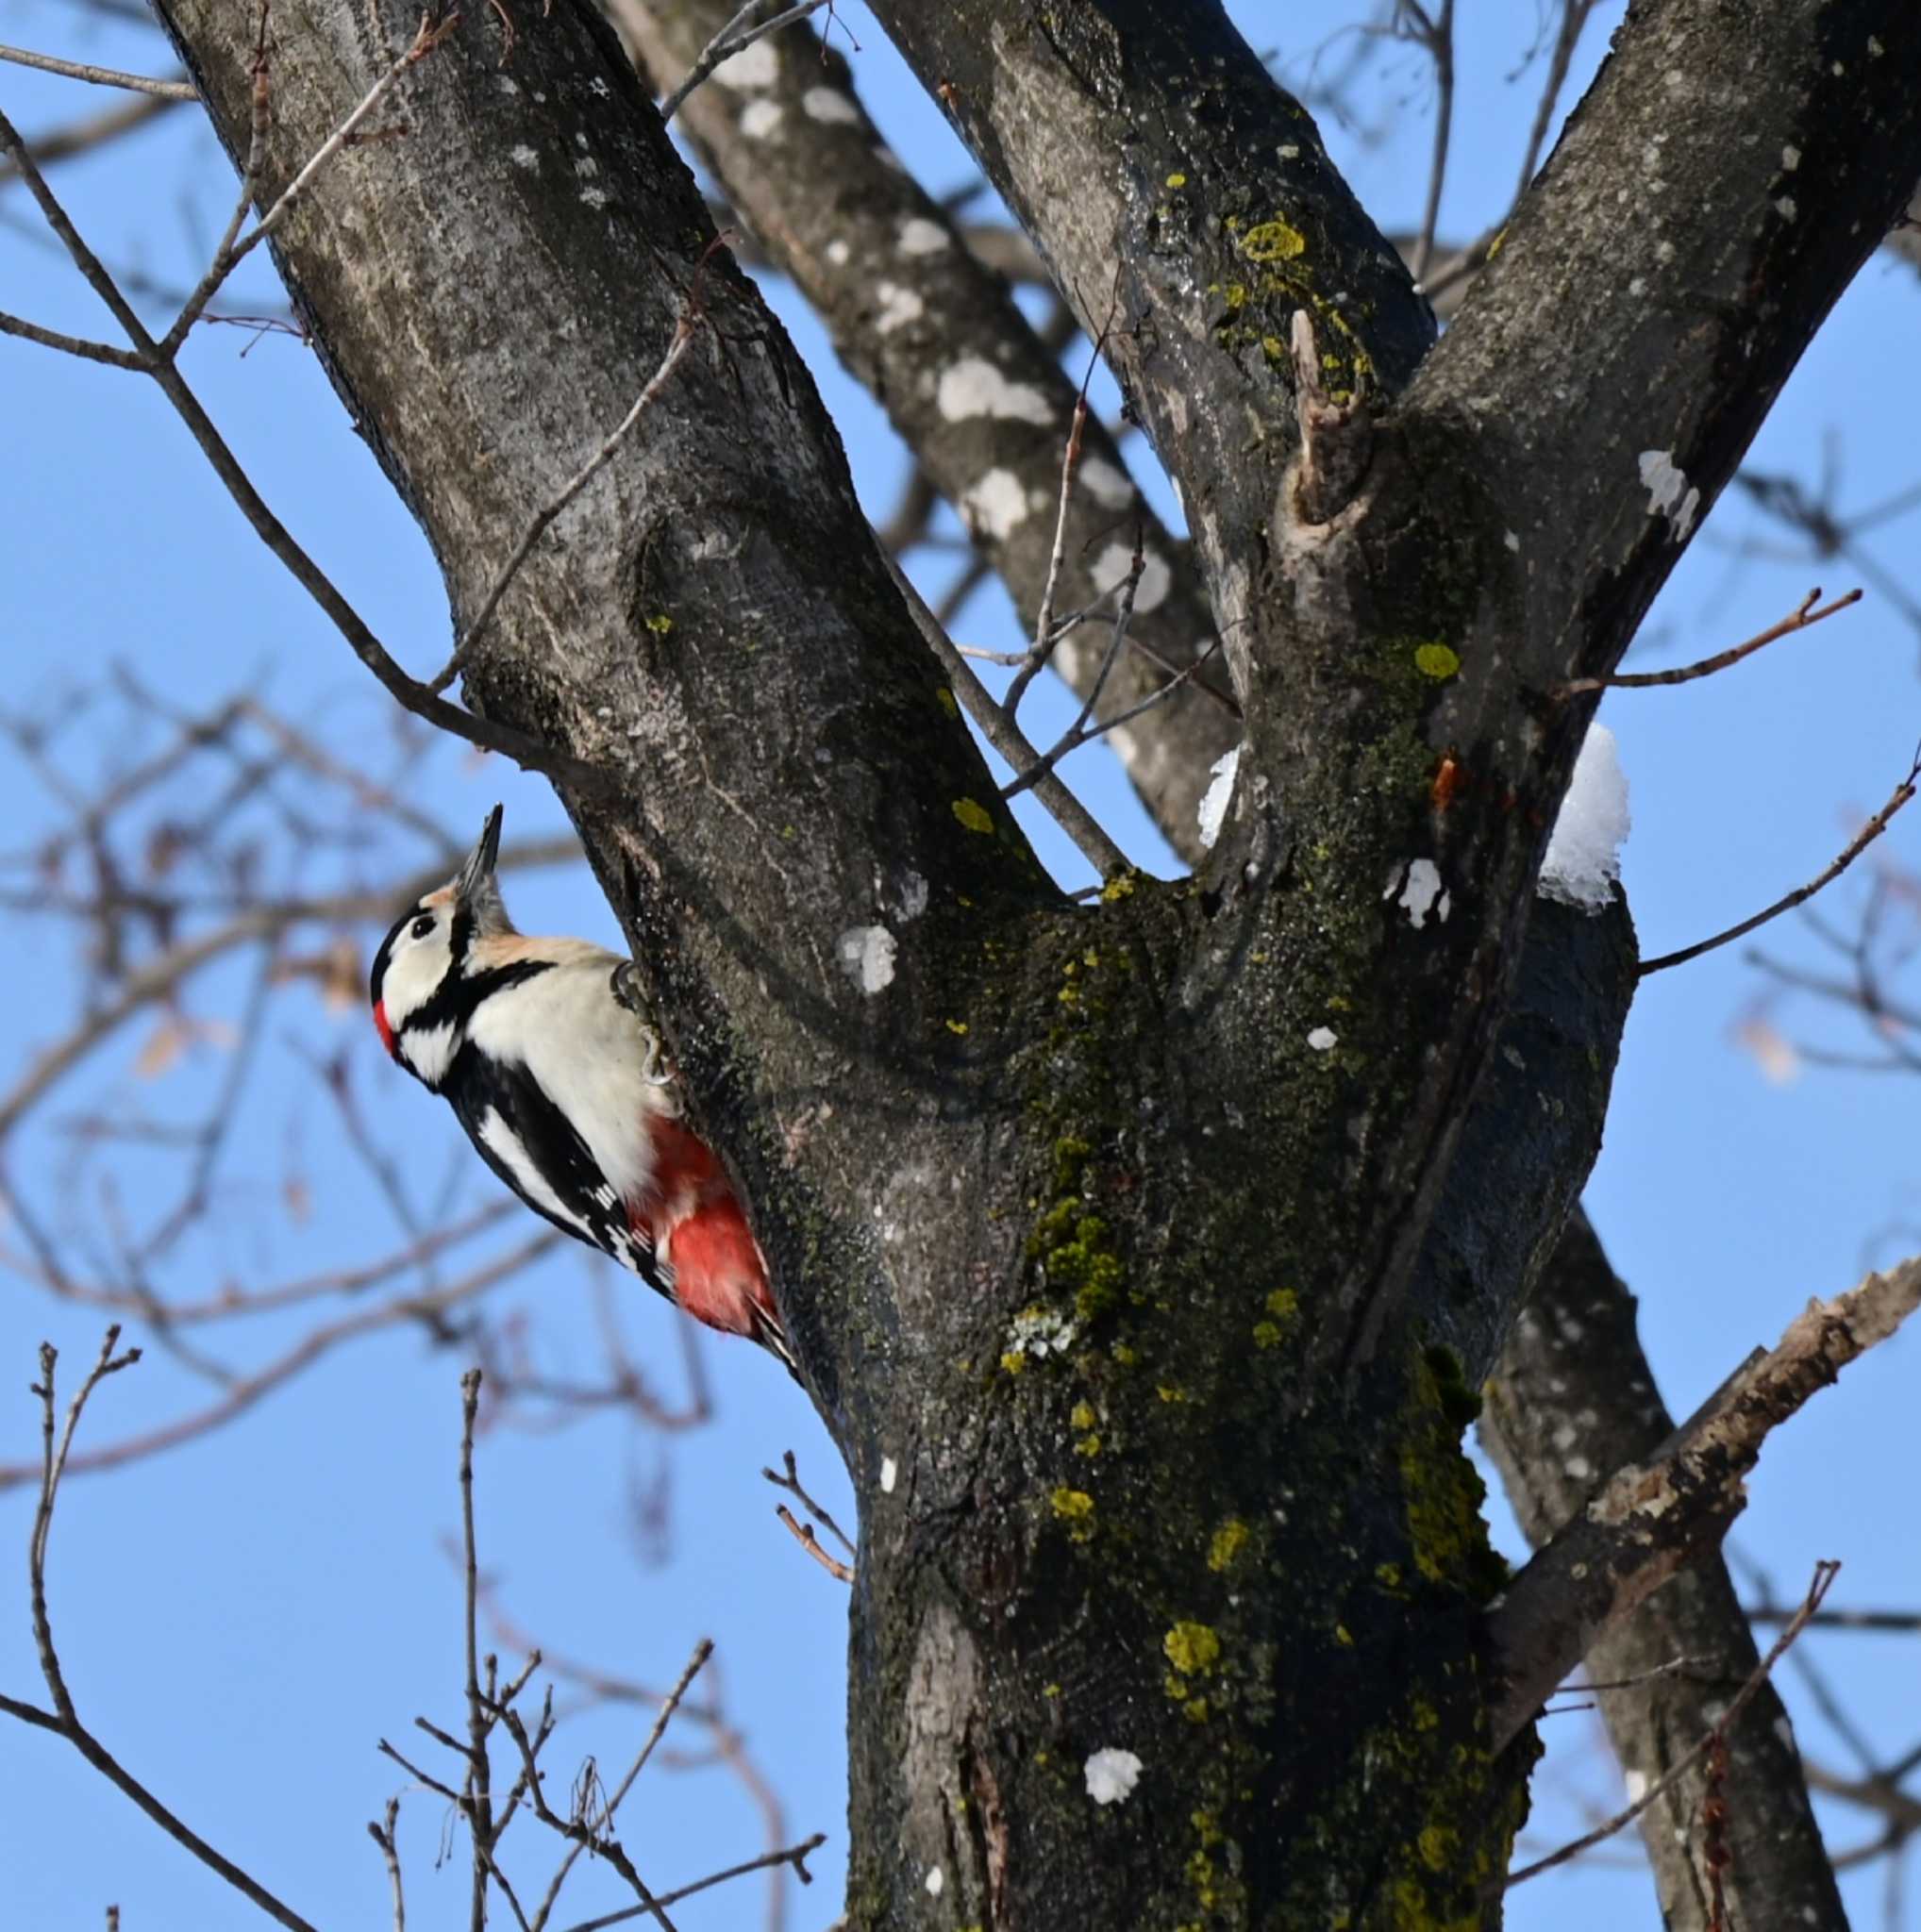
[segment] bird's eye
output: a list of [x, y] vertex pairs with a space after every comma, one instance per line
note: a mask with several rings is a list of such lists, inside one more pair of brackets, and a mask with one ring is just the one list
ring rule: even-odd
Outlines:
[[433, 915], [421, 915], [414, 920], [410, 928], [411, 937], [416, 940], [424, 940], [431, 934], [435, 926], [435, 921]]

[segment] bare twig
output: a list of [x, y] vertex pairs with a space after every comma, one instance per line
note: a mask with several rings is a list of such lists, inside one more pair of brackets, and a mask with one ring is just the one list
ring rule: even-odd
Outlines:
[[474, 646], [494, 614], [505, 594], [543, 533], [615, 454], [660, 391], [690, 345], [702, 314], [699, 281], [708, 258], [725, 239], [717, 236], [703, 257], [662, 359], [626, 414], [568, 482], [530, 518], [516, 545], [489, 590], [474, 621], [468, 625], [430, 687], [435, 692], [443, 691], [468, 664]]
[[1578, 1857], [1631, 1824], [1719, 1740], [1723, 1745], [1734, 1721], [1763, 1684], [1775, 1665], [1813, 1616], [1839, 1572], [1839, 1563], [1826, 1560], [1817, 1564], [1807, 1597], [1778, 1641], [1740, 1689], [1716, 1724], [1628, 1807], [1587, 1834], [1541, 1859], [1508, 1874], [1503, 1884], [1508, 1890]]
[[783, 1475], [777, 1475], [772, 1470], [762, 1467], [761, 1475], [774, 1486], [794, 1496], [813, 1518], [836, 1539], [850, 1559], [858, 1554], [855, 1545], [834, 1520], [806, 1491], [799, 1482], [795, 1455], [790, 1450], [783, 1453]]
[[[108, 110], [41, 135], [34, 143], [35, 159], [42, 167], [94, 150], [125, 136], [181, 105], [177, 99], [161, 94], [142, 94], [130, 101], [117, 103]], [[0, 186], [15, 176], [11, 164], [0, 165]]]
[[662, 124], [670, 123], [689, 96], [725, 61], [760, 39], [809, 17], [830, 0], [804, 0], [758, 25], [745, 25], [761, 5], [761, 0], [747, 0], [703, 49], [681, 80], [659, 104]]
[[[0, 146], [14, 164], [53, 232], [133, 346], [135, 365], [155, 380], [258, 535], [334, 625], [362, 662], [402, 706], [445, 731], [591, 791], [604, 789], [606, 778], [596, 768], [541, 744], [526, 734], [491, 722], [455, 706], [406, 673], [353, 607], [270, 509], [174, 362], [168, 358], [54, 196], [18, 129], [0, 112]], [[287, 208], [313, 176], [309, 162], [258, 229], [233, 251], [236, 260]], [[400, 66], [436, 45], [458, 16], [449, 16], [416, 39]], [[53, 332], [21, 325], [8, 330], [59, 348]], [[359, 108], [323, 148], [330, 156], [358, 123]], [[94, 345], [73, 352], [111, 360]]]
[[[234, 1381], [214, 1403], [188, 1415], [72, 1457], [72, 1473], [90, 1473], [121, 1465], [202, 1436], [249, 1408], [270, 1391], [342, 1342], [403, 1321], [441, 1315], [525, 1267], [561, 1239], [557, 1233], [543, 1232], [445, 1288], [425, 1294], [401, 1296], [317, 1328], [265, 1367]], [[0, 1464], [0, 1491], [24, 1482], [37, 1473], [30, 1464]]]
[[1691, 665], [1659, 672], [1616, 675], [1603, 678], [1579, 678], [1557, 687], [1555, 696], [1562, 699], [1607, 690], [1653, 688], [1686, 683], [1716, 673], [1743, 660], [1783, 636], [1807, 628], [1860, 602], [1864, 592], [1858, 588], [1817, 609], [1821, 590], [1817, 587], [1810, 591], [1794, 613], [1742, 643]]
[[397, 1796], [388, 1800], [383, 1823], [368, 1822], [367, 1830], [381, 1851], [388, 1874], [393, 1899], [393, 1932], [405, 1932], [406, 1917], [403, 1882], [397, 1848], [396, 1828], [400, 1801]]
[[1045, 581], [1036, 616], [1033, 641], [1001, 703], [1011, 722], [1016, 718], [1023, 698], [1031, 682], [1047, 662], [1060, 634], [1054, 624], [1054, 605], [1064, 559], [1068, 518], [1088, 414], [1087, 392], [1106, 345], [1119, 299], [1119, 269], [1107, 315], [1091, 349], [1072, 415], [1069, 434], [1063, 451], [1057, 504], [1057, 520]]
[[192, 102], [199, 99], [195, 89], [184, 79], [160, 79], [64, 59], [35, 51], [0, 44], [0, 62], [19, 65], [92, 84], [121, 89], [179, 102]]
[[791, 1865], [803, 1884], [811, 1883], [811, 1875], [805, 1868], [805, 1858], [826, 1842], [826, 1835], [818, 1832], [800, 1843], [764, 1854], [659, 1896], [653, 1908], [643, 1906], [629, 1907], [567, 1927], [565, 1932], [604, 1932], [604, 1928], [630, 1922], [652, 1909], [675, 1904], [730, 1880], [777, 1866]]
[[56, 1648], [47, 1604], [46, 1578], [47, 1549], [60, 1480], [72, 1462], [72, 1444], [87, 1403], [100, 1382], [141, 1359], [137, 1347], [116, 1354], [121, 1329], [109, 1327], [92, 1367], [68, 1407], [63, 1427], [57, 1429], [55, 1386], [57, 1352], [49, 1342], [40, 1345], [41, 1380], [31, 1388], [41, 1404], [42, 1447], [40, 1491], [29, 1541], [29, 1595], [36, 1651], [55, 1711], [49, 1715], [11, 1699], [0, 1700], [6, 1713], [64, 1736], [87, 1761], [177, 1842], [275, 1921], [293, 1932], [313, 1932], [311, 1924], [202, 1839], [119, 1764], [80, 1720]]
[[851, 1584], [855, 1579], [856, 1573], [853, 1567], [832, 1557], [821, 1544], [811, 1524], [800, 1524], [785, 1504], [777, 1505], [777, 1515], [810, 1556], [832, 1575], [844, 1584]]
[[[477, 1638], [478, 1573], [473, 1494], [473, 1442], [482, 1380], [481, 1371], [473, 1367], [460, 1376], [461, 1422], [459, 1474], [464, 1565], [463, 1583], [465, 1681], [468, 1726], [466, 1788], [469, 1793], [469, 1823], [474, 1850], [471, 1899], [471, 1932], [485, 1932], [487, 1887], [494, 1835], [491, 1792], [491, 1768], [487, 1746], [492, 1722], [479, 1681]], [[490, 1679], [493, 1659], [488, 1658]]]
[[[1039, 756], [1012, 718], [986, 690], [904, 572], [877, 539], [877, 547], [925, 641], [942, 662], [957, 696], [985, 738], [1016, 772], [1037, 763]], [[1108, 881], [1128, 871], [1130, 861], [1055, 773], [1050, 772], [1034, 783], [1035, 795], [1064, 829], [1098, 874]]]
[[1395, 25], [1404, 37], [1425, 49], [1434, 65], [1437, 90], [1436, 120], [1423, 220], [1411, 268], [1417, 283], [1426, 271], [1432, 253], [1440, 206], [1448, 163], [1455, 87], [1453, 31], [1454, 0], [1441, 0], [1437, 11], [1430, 15], [1420, 0], [1397, 0]]
[[1908, 773], [1883, 806], [1840, 854], [1817, 877], [1796, 889], [1761, 912], [1714, 936], [1679, 950], [1640, 962], [1639, 973], [1642, 977], [1689, 961], [1742, 937], [1812, 898], [1849, 867], [1860, 855], [1883, 833], [1892, 820], [1914, 795], [1917, 779], [1921, 779], [1921, 744], [1917, 746]]

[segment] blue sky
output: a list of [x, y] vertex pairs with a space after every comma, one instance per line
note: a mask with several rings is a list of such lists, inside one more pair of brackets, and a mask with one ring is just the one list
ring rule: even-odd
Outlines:
[[[381, 1924], [385, 1878], [362, 1827], [404, 1780], [374, 1740], [436, 1761], [412, 1717], [459, 1718], [459, 1591], [441, 1542], [457, 1525], [458, 1356], [397, 1327], [329, 1357], [226, 1429], [106, 1477], [75, 1478], [54, 1534], [54, 1617], [77, 1698], [111, 1746], [214, 1840], [322, 1924]], [[493, 1432], [479, 1452], [482, 1553], [515, 1620], [553, 1649], [654, 1685], [671, 1681], [700, 1634], [715, 1637], [727, 1711], [785, 1804], [790, 1835], [831, 1834], [788, 1922], [802, 1932], [835, 1916], [843, 1858], [844, 1593], [779, 1531], [759, 1469], [791, 1446], [824, 1500], [846, 1507], [828, 1444], [802, 1398], [753, 1350], [707, 1346], [718, 1421], [704, 1432], [661, 1438], [604, 1413], [560, 1433]], [[121, 661], [173, 705], [205, 706], [258, 675], [271, 698], [379, 772], [402, 769], [396, 714], [244, 526], [156, 395], [133, 378], [0, 341], [0, 405], [12, 459], [0, 468], [8, 708], [64, 716]], [[1684, 1413], [1807, 1301], [1852, 1283], [1915, 1204], [1909, 1081], [1812, 1071], [1774, 1083], [1734, 1037], [1762, 983], [1733, 947], [1647, 983], [1629, 1021], [1605, 1148], [1587, 1198], [1616, 1266], [1642, 1298], [1643, 1333], [1671, 1407]], [[1634, 805], [1624, 874], [1645, 951], [1665, 951], [1733, 922], [1819, 870], [1906, 771], [1921, 724], [1916, 635], [1876, 599], [1721, 678], [1609, 700]], [[297, 988], [278, 997], [238, 1125], [234, 1179], [161, 1285], [175, 1296], [346, 1263], [393, 1243], [363, 1172], [342, 1153], [308, 1061], [339, 1053], [423, 1204], [459, 1173], [458, 1210], [493, 1198], [450, 1119], [384, 1064], [366, 1022]], [[436, 666], [448, 641], [438, 571], [302, 347], [214, 327], [193, 339], [186, 367], [266, 495], [412, 669]], [[1816, 1557], [1844, 1560], [1836, 1604], [1921, 1604], [1904, 1400], [1916, 1343], [1898, 1338], [1816, 1402], [1769, 1446], [1736, 1540], [1797, 1595]], [[259, 1923], [60, 1745], [0, 1728], [0, 1857], [21, 1925], [93, 1926], [115, 1899], [131, 1925], [217, 1928]], [[1853, 508], [1908, 486], [1920, 425], [1909, 365], [1921, 288], [1913, 270], [1876, 260], [1825, 327], [1763, 431], [1756, 466], [1813, 475], [1831, 440]], [[109, 258], [183, 279], [227, 208], [231, 180], [205, 127], [181, 111], [56, 182]], [[1770, 532], [1734, 497], [1712, 517], [1648, 623], [1648, 662], [1676, 663], [1722, 648], [1786, 613], [1814, 583], [1849, 588], [1845, 568], [1742, 559], [1734, 546]], [[1535, 92], [1533, 4], [1472, 8], [1444, 233], [1476, 233], [1510, 192]], [[653, 1883], [669, 1886], [761, 1848], [759, 1814], [726, 1771], [648, 1772], [625, 1835]], [[1378, 142], [1324, 122], [1329, 145], [1383, 227], [1412, 225], [1426, 178], [1430, 92], [1413, 56], [1390, 51], [1367, 101]], [[33, 1347], [53, 1338], [69, 1382], [98, 1343], [99, 1319], [8, 1277], [0, 1298], [1, 1465], [34, 1454]], [[64, 931], [8, 914], [10, 998], [0, 1010], [0, 1087], [65, 1021], [75, 959]], [[1918, 1713], [1913, 1641], [1834, 1635], [1809, 1643], [1884, 1756], [1906, 1749]], [[127, 1104], [186, 1117], [226, 1072], [218, 1045], [198, 1046], [161, 1080], [139, 1078], [145, 1024], [116, 1036], [76, 1074], [56, 1111]], [[449, 746], [408, 777], [417, 800], [463, 838], [499, 796], [511, 836], [562, 825], [543, 785]], [[74, 330], [105, 325], [13, 188], [0, 190], [0, 305]], [[1631, 1840], [1613, 1865], [1550, 1876], [1514, 1894], [1512, 1925], [1580, 1929], [1657, 1923]], [[858, 9], [856, 80], [906, 158], [937, 190], [961, 182], [967, 161]], [[524, 1309], [550, 1371], [591, 1370], [598, 1346], [587, 1256], [566, 1252], [513, 1283], [496, 1312]], [[1530, 1840], [1559, 1842], [1619, 1792], [1586, 1717], [1554, 1719]], [[876, 515], [891, 503], [899, 455], [804, 312], [777, 284], [772, 293], [817, 374]], [[158, 42], [41, 0], [8, 0], [0, 37], [97, 61], [156, 69]], [[206, 1400], [205, 1388], [158, 1349], [100, 1392], [85, 1439], [103, 1441]], [[412, 1791], [401, 1814], [411, 1924], [464, 1923], [460, 1860], [433, 1871], [444, 1807]], [[83, 1240], [108, 1203], [53, 1137], [8, 1151], [13, 1174], [63, 1230]], [[608, 910], [577, 866], [510, 882], [521, 924], [618, 941]], [[1295, 77], [1348, 15], [1329, 4], [1240, 11], [1257, 45], [1280, 41]], [[0, 850], [21, 852], [58, 820], [44, 784], [0, 750]], [[92, 92], [0, 68], [0, 107], [32, 131], [98, 109]], [[1102, 753], [1069, 767], [1077, 786], [1144, 863], [1165, 862]], [[585, 1715], [556, 1744], [556, 1764], [623, 1762], [647, 1718], [619, 1709]], [[671, 1391], [683, 1359], [664, 1307], [629, 1291], [620, 1316], [638, 1359]], [[22, 1580], [0, 1586], [0, 1689], [37, 1694]], [[82, 779], [144, 741], [82, 708], [56, 747]], [[399, 829], [380, 849], [339, 854], [299, 883], [326, 888], [389, 876], [425, 853]], [[245, 974], [218, 969], [191, 987], [193, 1018], [232, 1024], [249, 995]], [[753, 1880], [676, 1914], [690, 1932], [760, 1923]], [[296, 1323], [266, 1316], [217, 1344], [242, 1369], [294, 1341]], [[634, 1532], [634, 1492], [669, 1482], [667, 1557]], [[160, 1164], [130, 1156], [113, 1171], [129, 1212], [152, 1211]], [[0, 1490], [0, 1577], [24, 1546], [30, 1502]], [[1804, 1742], [1844, 1772], [1853, 1766], [1787, 1679]], [[1915, 555], [1920, 513], [1872, 540], [1890, 571]], [[1005, 600], [983, 594], [960, 627], [980, 642], [1006, 632]], [[1911, 865], [1921, 853], [1921, 818], [1899, 821], [1879, 853]], [[1813, 941], [1785, 922], [1766, 937], [1780, 956], [1813, 960]], [[605, 1874], [583, 1876], [576, 1914], [621, 1900]], [[1137, 438], [1127, 454], [1168, 516], [1175, 510]], [[1848, 1881], [1863, 1922], [1879, 1911], [1879, 1875]], [[1576, 84], [1597, 60], [1610, 14], [1590, 29]], [[254, 274], [237, 308], [275, 302], [270, 277]], [[1861, 900], [1846, 881], [1827, 908], [1845, 927]], [[290, 1174], [308, 1190], [308, 1219], [288, 1214]]]

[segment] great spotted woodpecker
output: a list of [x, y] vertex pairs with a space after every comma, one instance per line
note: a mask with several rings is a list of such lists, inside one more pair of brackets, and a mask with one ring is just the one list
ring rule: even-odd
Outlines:
[[698, 1320], [724, 1331], [752, 1337], [795, 1369], [774, 1302], [764, 1258], [714, 1152], [682, 1124], [673, 1076], [661, 1070], [660, 1040], [640, 1005], [628, 962], [585, 941], [521, 936], [507, 916], [495, 875], [502, 810], [496, 805], [460, 872], [399, 917], [376, 954], [370, 980], [375, 1024], [391, 1057], [450, 1104], [481, 1158], [527, 1207], [568, 1233], [605, 1251]]

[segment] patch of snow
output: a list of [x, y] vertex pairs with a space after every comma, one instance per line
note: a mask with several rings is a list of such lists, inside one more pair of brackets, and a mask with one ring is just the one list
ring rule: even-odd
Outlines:
[[893, 1457], [887, 1457], [882, 1459], [879, 1474], [879, 1483], [883, 1493], [892, 1494], [895, 1487], [897, 1476], [897, 1464]]
[[944, 1888], [944, 1874], [943, 1868], [937, 1865], [928, 1869], [925, 1881], [925, 1889], [931, 1897], [937, 1898], [941, 1896]]
[[1322, 1025], [1313, 1029], [1307, 1035], [1306, 1043], [1313, 1051], [1326, 1053], [1332, 1050], [1338, 1042], [1338, 1037], [1331, 1028]]
[[1646, 1793], [1649, 1780], [1645, 1773], [1636, 1770], [1628, 1770], [1624, 1775], [1624, 1784], [1627, 1797], [1630, 1805], [1640, 1803]]
[[1560, 811], [1536, 889], [1541, 895], [1595, 912], [1605, 909], [1612, 902], [1620, 874], [1620, 849], [1630, 829], [1629, 793], [1612, 732], [1596, 723], [1590, 727]]
[[1197, 813], [1200, 843], [1204, 849], [1211, 849], [1218, 838], [1231, 795], [1242, 748], [1238, 746], [1214, 762], [1211, 768], [1211, 781], [1199, 803]]
[[1138, 1782], [1143, 1767], [1141, 1758], [1131, 1751], [1106, 1746], [1091, 1754], [1085, 1761], [1084, 1770], [1087, 1794], [1096, 1805], [1103, 1806], [1123, 1802], [1130, 1795]]
[[979, 357], [965, 357], [942, 372], [937, 388], [937, 405], [944, 419], [954, 423], [980, 416], [1046, 425], [1053, 420], [1053, 412], [1044, 393], [1030, 385], [1012, 382], [994, 364]]
[[781, 104], [772, 99], [761, 98], [753, 101], [741, 112], [740, 125], [743, 135], [751, 140], [762, 140], [776, 127], [783, 117], [784, 109]]
[[827, 260], [834, 266], [841, 266], [846, 263], [850, 256], [850, 247], [845, 240], [837, 238], [828, 243], [825, 252]]
[[537, 152], [530, 146], [522, 142], [509, 150], [509, 159], [517, 166], [525, 170], [533, 170], [538, 167], [539, 158]]

